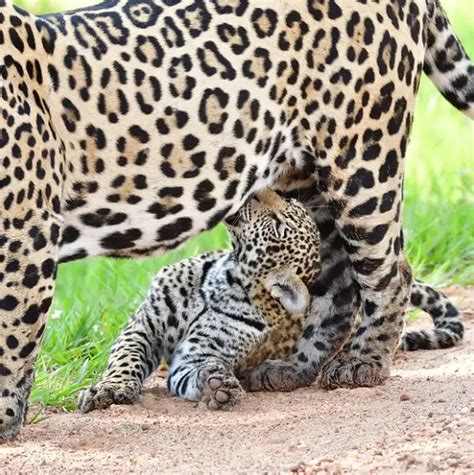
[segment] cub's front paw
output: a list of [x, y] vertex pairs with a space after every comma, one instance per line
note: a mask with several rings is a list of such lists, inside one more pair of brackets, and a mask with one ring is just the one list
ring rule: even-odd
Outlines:
[[311, 371], [304, 370], [299, 368], [294, 364], [288, 362], [276, 360], [267, 360], [248, 371], [243, 381], [244, 388], [249, 392], [264, 391], [271, 391], [288, 392], [293, 391], [299, 388], [310, 386], [315, 380], [315, 374]]
[[204, 384], [203, 393], [199, 406], [215, 411], [216, 410], [228, 410], [239, 404], [244, 392], [237, 378], [217, 375], [211, 375]]
[[81, 412], [86, 413], [100, 409], [105, 409], [114, 404], [121, 405], [129, 405], [133, 404], [141, 399], [142, 393], [140, 390], [135, 387], [126, 385], [116, 385], [109, 383], [99, 383], [97, 385], [82, 391], [79, 396], [78, 407]]

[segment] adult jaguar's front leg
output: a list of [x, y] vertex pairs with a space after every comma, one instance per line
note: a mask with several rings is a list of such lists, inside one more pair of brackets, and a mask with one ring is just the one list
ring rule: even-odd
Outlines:
[[[50, 218], [44, 221], [38, 221], [36, 214], [25, 208], [23, 213], [17, 213], [11, 221], [2, 214], [2, 227], [0, 231], [0, 380], [0, 439], [12, 437], [18, 433], [25, 421], [28, 400], [34, 373], [34, 362], [45, 327], [47, 313], [52, 300], [56, 270], [57, 250], [60, 228], [55, 219]], [[45, 209], [43, 218], [49, 213]]]
[[[61, 231], [62, 181], [65, 173], [63, 147], [52, 125], [47, 99], [46, 71], [41, 69], [44, 62], [44, 54], [39, 47], [41, 41], [38, 31], [36, 36], [26, 19], [15, 15], [15, 9], [0, 1], [1, 13], [0, 66], [1, 71], [0, 86], [1, 135], [0, 146], [0, 440], [9, 438], [17, 434], [25, 420], [27, 404], [33, 378], [35, 357], [45, 326], [46, 316], [52, 300]], [[7, 44], [5, 31], [15, 31], [17, 40]], [[43, 44], [48, 40], [43, 36]]]

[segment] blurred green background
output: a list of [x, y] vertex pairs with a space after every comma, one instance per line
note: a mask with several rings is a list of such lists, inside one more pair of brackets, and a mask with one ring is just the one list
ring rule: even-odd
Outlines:
[[[473, 218], [474, 150], [474, 128], [469, 120], [446, 103], [430, 82], [423, 78], [407, 162], [405, 213], [406, 250], [417, 276], [439, 286], [455, 284], [469, 285], [474, 283], [474, 222]], [[128, 316], [138, 306], [146, 291], [152, 277], [162, 266], [173, 261], [208, 250], [228, 246], [227, 235], [222, 226], [213, 231], [200, 236], [182, 248], [162, 258], [137, 261], [98, 259], [64, 265], [60, 268], [56, 294], [38, 364], [32, 399], [40, 403], [74, 407], [74, 392], [90, 383], [105, 366], [110, 345]], [[474, 18], [472, 14], [473, 0], [441, 0], [469, 55], [474, 56]], [[55, 0], [25, 0], [16, 2], [36, 14], [81, 7], [95, 2], [84, 0], [67, 1]]]

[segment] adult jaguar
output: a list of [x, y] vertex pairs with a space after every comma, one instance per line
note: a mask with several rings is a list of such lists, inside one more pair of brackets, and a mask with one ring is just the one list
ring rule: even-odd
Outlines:
[[[237, 210], [249, 196], [290, 173], [312, 177], [311, 194], [319, 197], [325, 208], [314, 213], [323, 235], [335, 236], [326, 269], [312, 292], [325, 319], [309, 323], [290, 361], [269, 363], [255, 374], [255, 383], [278, 388], [284, 383], [299, 385], [314, 379], [323, 361], [336, 350], [361, 299], [364, 314], [362, 324], [346, 357], [322, 375], [326, 385], [354, 386], [380, 384], [388, 375], [391, 358], [397, 344], [411, 281], [410, 270], [400, 266], [403, 164], [421, 70], [425, 70], [452, 104], [474, 117], [474, 70], [437, 0], [361, 1], [338, 0], [276, 1], [267, 6], [253, 0], [113, 0], [75, 12], [37, 18], [13, 6], [9, 0], [0, 0], [1, 148], [0, 293], [1, 330], [0, 339], [0, 437], [16, 435], [24, 420], [35, 356], [50, 306], [58, 262], [96, 255], [140, 256], [169, 250]], [[289, 186], [295, 191], [299, 186], [295, 177]]]

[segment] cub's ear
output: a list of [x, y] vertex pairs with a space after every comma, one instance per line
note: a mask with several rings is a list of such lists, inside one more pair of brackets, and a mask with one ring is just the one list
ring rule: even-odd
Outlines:
[[290, 271], [277, 271], [273, 273], [266, 279], [265, 284], [266, 289], [270, 292], [273, 297], [278, 300], [281, 304], [288, 312], [293, 314], [298, 313], [304, 313], [307, 311], [310, 301], [309, 291], [303, 282], [293, 271], [289, 270]]

